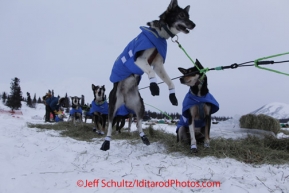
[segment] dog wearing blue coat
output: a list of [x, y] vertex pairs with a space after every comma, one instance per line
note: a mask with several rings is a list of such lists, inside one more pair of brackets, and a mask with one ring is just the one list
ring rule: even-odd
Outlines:
[[204, 68], [197, 59], [195, 63], [196, 66], [188, 69], [178, 68], [183, 75], [180, 79], [181, 84], [189, 86], [190, 88], [183, 101], [182, 112], [182, 120], [180, 119], [177, 129], [177, 141], [185, 141], [190, 139], [191, 150], [194, 154], [198, 152], [197, 147], [196, 134], [204, 137], [204, 147], [209, 147], [210, 139], [211, 115], [219, 110], [219, 105], [213, 96], [209, 92], [208, 85], [207, 76], [199, 71]]
[[159, 88], [157, 83], [156, 74], [167, 84], [169, 92], [169, 99], [172, 104], [178, 106], [178, 101], [175, 95], [175, 86], [167, 73], [164, 66], [167, 50], [167, 39], [172, 38], [180, 32], [187, 34], [196, 26], [189, 18], [189, 5], [184, 8], [179, 7], [177, 0], [171, 0], [171, 1], [166, 11], [159, 16], [159, 20], [155, 20], [147, 23], [148, 27], [140, 26], [141, 33], [130, 42], [128, 44], [121, 53], [116, 60], [111, 71], [110, 80], [113, 84], [113, 88], [109, 95], [108, 131], [104, 141], [100, 149], [105, 151], [110, 149], [110, 143], [112, 132], [113, 120], [117, 111], [123, 104], [128, 108], [135, 112], [137, 119], [137, 127], [140, 137], [145, 145], [151, 144], [142, 129], [142, 121], [145, 110], [143, 100], [138, 90], [138, 85], [143, 74], [147, 74], [150, 84], [150, 90], [152, 95], [155, 96], [159, 95]]

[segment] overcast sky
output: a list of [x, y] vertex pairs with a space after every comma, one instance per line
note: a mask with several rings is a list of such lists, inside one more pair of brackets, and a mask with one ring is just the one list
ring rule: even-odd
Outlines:
[[[20, 78], [20, 85], [25, 97], [27, 91], [38, 96], [43, 96], [48, 89], [53, 89], [56, 95], [64, 96], [64, 94], [81, 96], [83, 94], [86, 98], [86, 102], [90, 102], [93, 98], [91, 84], [107, 86], [107, 96], [112, 87], [109, 77], [114, 61], [128, 43], [140, 33], [139, 26], [145, 26], [148, 21], [155, 20], [167, 7], [171, 0], [84, 0], [0, 0], [0, 92], [10, 92], [10, 83], [12, 78], [16, 77]], [[211, 1], [207, 0], [179, 0], [180, 7], [191, 6], [190, 17], [197, 27], [188, 34], [179, 34], [179, 41], [193, 59], [198, 58], [202, 65], [209, 68], [254, 60], [258, 58], [281, 53], [289, 52], [289, 0], [256, 0], [252, 1], [234, 0]], [[289, 103], [289, 91], [288, 87], [289, 77], [251, 67], [245, 67], [232, 70], [211, 71], [207, 73], [210, 91], [220, 104], [220, 110], [215, 115], [233, 116], [237, 114], [243, 115], [271, 102]], [[180, 84], [179, 80], [174, 80], [179, 107], [171, 106], [168, 89], [164, 83], [160, 85], [160, 96], [151, 96], [148, 88], [140, 91], [145, 103], [167, 112], [181, 112], [182, 101], [189, 88]], [[168, 52], [165, 66], [171, 78], [181, 76], [178, 67], [190, 68], [192, 63], [173, 41], [168, 40]], [[289, 73], [289, 63], [267, 66], [281, 71]], [[144, 74], [139, 88], [149, 86], [149, 81]], [[273, 59], [276, 61], [289, 60], [289, 55]], [[145, 109], [158, 111], [147, 105]]]

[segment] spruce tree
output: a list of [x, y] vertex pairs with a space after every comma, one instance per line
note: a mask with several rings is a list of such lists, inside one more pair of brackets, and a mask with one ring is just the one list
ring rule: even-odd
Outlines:
[[65, 103], [66, 111], [64, 112], [69, 113], [70, 111], [70, 104], [69, 106], [70, 102], [69, 97], [68, 98], [67, 94], [66, 92], [65, 99]]
[[81, 95], [81, 106], [83, 107], [85, 104], [85, 100], [84, 95]]
[[29, 92], [27, 92], [27, 99], [26, 103], [28, 107], [32, 108], [32, 100]]
[[36, 98], [36, 94], [34, 94], [34, 99], [33, 97], [32, 104], [33, 108], [37, 107], [36, 106], [37, 101]]
[[11, 87], [11, 89], [9, 97], [6, 102], [6, 106], [8, 106], [13, 112], [13, 110], [17, 110], [21, 108], [22, 104], [21, 105], [22, 95], [20, 84], [20, 78], [19, 80], [16, 76], [13, 80], [12, 78]]
[[37, 103], [42, 103], [42, 101], [40, 97], [39, 97], [37, 101]]
[[2, 97], [2, 101], [4, 105], [7, 99], [7, 95], [6, 92], [3, 92]]

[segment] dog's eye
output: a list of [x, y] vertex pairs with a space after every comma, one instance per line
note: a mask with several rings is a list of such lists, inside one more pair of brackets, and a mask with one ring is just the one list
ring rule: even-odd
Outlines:
[[185, 18], [185, 14], [184, 13], [180, 13], [178, 16], [180, 17], [178, 18], [184, 19]]

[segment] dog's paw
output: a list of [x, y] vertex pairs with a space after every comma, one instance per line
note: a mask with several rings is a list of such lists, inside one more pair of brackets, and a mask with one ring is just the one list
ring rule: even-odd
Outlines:
[[177, 106], [178, 106], [178, 101], [175, 95], [175, 93], [171, 93], [169, 96], [170, 102], [171, 100], [172, 105]]
[[110, 141], [106, 140], [105, 140], [102, 145], [100, 149], [100, 150], [105, 151], [109, 150], [110, 148]]
[[156, 84], [158, 83], [152, 82], [150, 84], [150, 90], [152, 95], [154, 96], [158, 96], [160, 91], [159, 90], [159, 86]]
[[191, 144], [191, 150], [190, 148], [192, 154], [193, 152], [194, 154], [198, 153], [197, 147], [194, 143], [192, 146]]
[[208, 143], [204, 143], [204, 147], [206, 148], [210, 148], [210, 144]]
[[150, 145], [150, 143], [148, 139], [144, 134], [141, 138], [144, 144], [149, 145]]

